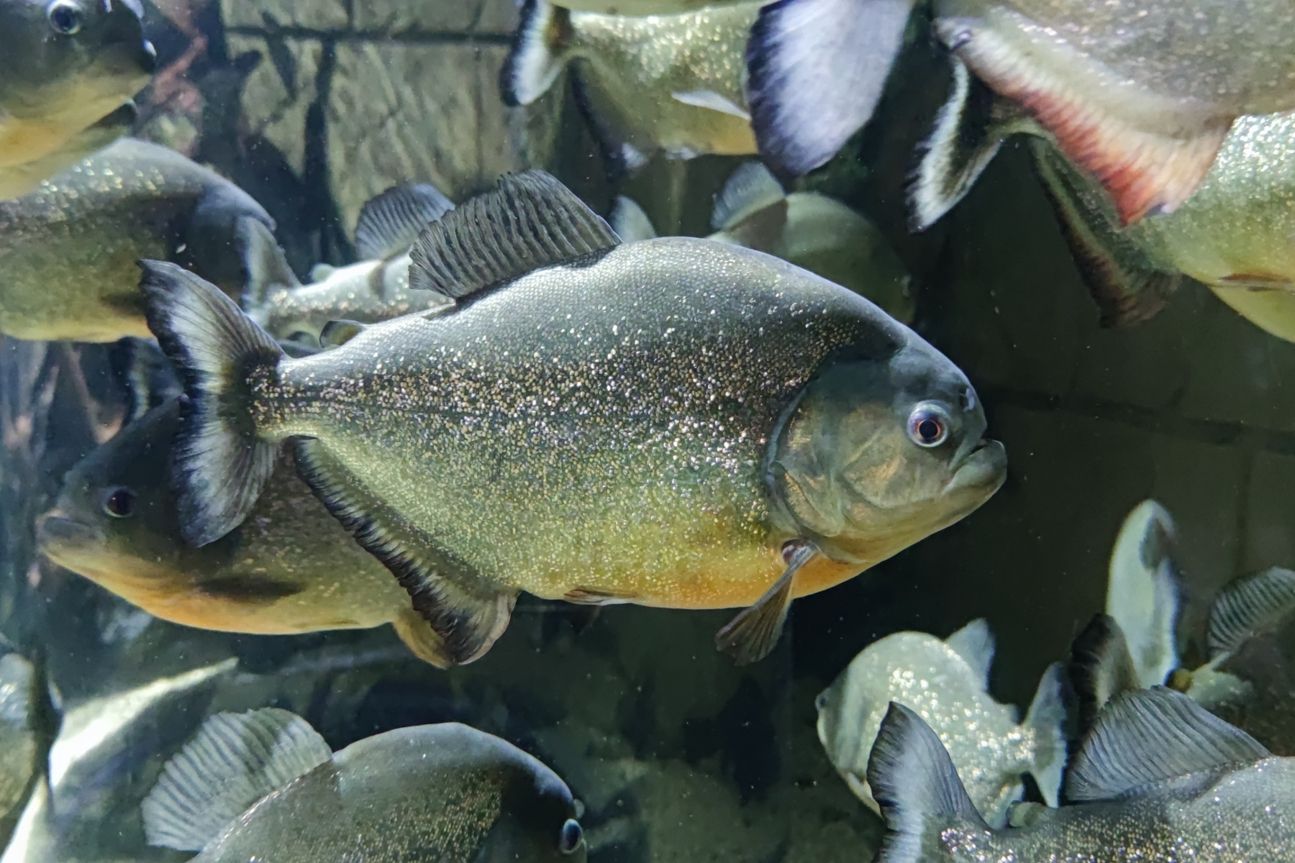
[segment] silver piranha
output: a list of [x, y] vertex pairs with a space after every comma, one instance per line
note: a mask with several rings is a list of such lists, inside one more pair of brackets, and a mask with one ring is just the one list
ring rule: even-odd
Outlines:
[[705, 154], [736, 155], [756, 153], [756, 142], [745, 100], [743, 54], [749, 31], [761, 4], [755, 0], [676, 15], [629, 17], [572, 12], [542, 0], [526, 0], [510, 55], [500, 76], [505, 103], [512, 105], [530, 105], [552, 86], [566, 64], [572, 63], [577, 95], [615, 171], [636, 170], [656, 151], [681, 160]]
[[140, 0], [3, 0], [0, 4], [0, 33], [4, 33], [4, 49], [0, 54], [0, 199], [17, 197], [34, 190], [41, 181], [64, 170], [127, 132], [136, 115], [131, 98], [148, 83], [157, 62], [154, 47], [144, 38]]
[[576, 804], [567, 785], [546, 765], [501, 739], [463, 725], [451, 723], [404, 728], [361, 740], [335, 753], [310, 725], [294, 714], [275, 708], [244, 713], [215, 714], [168, 765], [142, 807], [149, 844], [200, 852], [193, 863], [228, 863], [261, 859], [290, 863], [353, 860], [388, 863], [411, 860], [465, 861], [469, 860], [584, 861], [586, 849]]
[[425, 620], [412, 609], [409, 598], [378, 561], [361, 549], [318, 501], [297, 474], [291, 459], [285, 452], [271, 481], [244, 523], [217, 542], [196, 549], [183, 541], [177, 503], [169, 481], [172, 444], [179, 426], [179, 402], [173, 399], [143, 415], [69, 471], [55, 509], [40, 519], [37, 534], [41, 552], [52, 561], [91, 580], [161, 619], [205, 629], [265, 634], [294, 634], [322, 630], [376, 627], [390, 622], [412, 651], [431, 661], [437, 656], [421, 644], [436, 637]]
[[273, 221], [258, 203], [232, 183], [165, 147], [126, 138], [52, 179], [27, 196], [0, 203], [0, 332], [20, 338], [113, 341], [125, 336], [148, 336], [136, 262], [143, 258], [172, 259], [196, 268], [230, 291], [242, 287], [242, 275], [232, 255], [239, 218], [251, 218], [273, 228]]
[[1255, 739], [1207, 712], [1188, 697], [1164, 688], [1120, 694], [1104, 709], [1068, 770], [1065, 795], [1070, 804], [1057, 810], [1035, 805], [1012, 814], [1013, 827], [993, 829], [978, 814], [938, 737], [912, 710], [893, 704], [882, 725], [869, 768], [869, 778], [889, 828], [878, 863], [998, 863], [1011, 860], [1063, 863], [1173, 863], [1187, 859], [1204, 863], [1290, 860], [1295, 836], [1295, 759], [1274, 757]]
[[414, 249], [410, 286], [449, 297], [444, 308], [350, 331], [349, 341], [295, 361], [221, 293], [175, 265], [147, 263], [143, 278], [152, 325], [168, 355], [187, 371], [189, 401], [176, 453], [182, 530], [195, 545], [211, 543], [244, 521], [274, 468], [280, 443], [295, 438], [298, 469], [336, 516], [395, 574], [444, 641], [444, 662], [467, 662], [483, 654], [505, 629], [518, 592], [585, 603], [627, 602], [674, 608], [749, 607], [719, 634], [720, 647], [749, 662], [773, 649], [792, 599], [836, 585], [972, 512], [999, 488], [1006, 472], [1003, 447], [986, 439], [983, 409], [963, 373], [922, 339], [859, 296], [772, 257], [728, 244], [679, 237], [623, 244], [597, 215], [547, 173], [514, 176], [428, 227]]
[[[1098, 0], [931, 0], [935, 33], [974, 74], [1000, 95], [1015, 102], [1051, 134], [1068, 157], [1098, 179], [1112, 195], [1122, 221], [1133, 222], [1152, 212], [1171, 212], [1185, 202], [1205, 176], [1233, 122], [1242, 115], [1278, 113], [1295, 107], [1295, 34], [1288, 0], [1146, 0], [1134, 3]], [[784, 0], [766, 7], [754, 29], [749, 52], [751, 107], [763, 154], [784, 169], [800, 173], [824, 162], [871, 117], [903, 38], [907, 19], [919, 0]]]
[[867, 763], [884, 714], [892, 700], [912, 709], [934, 728], [967, 783], [971, 799], [992, 825], [1005, 824], [1009, 806], [1024, 793], [1021, 775], [1031, 773], [1049, 806], [1057, 804], [1066, 752], [1063, 666], [1055, 663], [1044, 676], [1024, 724], [1018, 724], [1015, 708], [995, 701], [988, 693], [988, 677], [993, 657], [993, 638], [985, 620], [976, 620], [945, 641], [921, 632], [894, 633], [865, 648], [817, 700], [819, 738], [832, 762], [854, 792], [874, 811], [879, 811], [866, 779]]
[[272, 234], [262, 223], [246, 218], [239, 229], [247, 281], [244, 306], [248, 314], [276, 338], [283, 339], [304, 335], [316, 342], [328, 322], [339, 319], [371, 324], [445, 303], [443, 296], [409, 290], [410, 248], [423, 228], [453, 209], [453, 205], [438, 189], [426, 183], [394, 187], [366, 203], [360, 213], [354, 244], [360, 261], [343, 267], [316, 266], [310, 284], [300, 285]]
[[[877, 227], [860, 214], [833, 198], [813, 192], [787, 192], [760, 162], [748, 162], [735, 171], [717, 197], [709, 239], [737, 244], [776, 256], [859, 293], [902, 322], [911, 323], [915, 310], [909, 273]], [[658, 236], [649, 218], [635, 202], [623, 197], [618, 198], [609, 219], [613, 228], [624, 240], [643, 240]]]

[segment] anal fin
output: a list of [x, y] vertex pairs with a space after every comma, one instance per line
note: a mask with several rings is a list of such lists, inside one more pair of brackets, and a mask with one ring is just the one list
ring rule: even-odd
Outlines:
[[795, 574], [818, 553], [811, 545], [799, 544], [783, 554], [787, 565], [782, 575], [754, 604], [741, 612], [718, 632], [715, 639], [717, 649], [734, 659], [739, 664], [749, 664], [761, 660], [771, 652], [781, 635], [792, 599]]
[[[334, 516], [352, 533], [358, 543], [385, 564], [410, 595], [413, 610], [426, 620], [435, 635], [443, 642], [443, 652], [427, 636], [405, 641], [415, 653], [435, 664], [449, 666], [469, 663], [485, 654], [507, 627], [517, 595], [516, 590], [502, 590], [478, 577], [467, 563], [438, 548], [433, 540], [370, 492], [349, 469], [329, 453], [317, 439], [301, 439], [295, 445], [298, 472]], [[397, 626], [402, 638], [413, 631]]]

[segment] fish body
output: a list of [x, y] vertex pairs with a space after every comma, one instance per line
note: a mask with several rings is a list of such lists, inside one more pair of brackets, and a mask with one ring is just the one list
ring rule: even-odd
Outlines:
[[686, 12], [693, 12], [711, 7], [720, 7], [739, 3], [750, 2], [750, 0], [563, 0], [559, 5], [572, 11], [596, 13], [606, 15], [639, 16], [676, 14]]
[[0, 331], [19, 338], [112, 341], [127, 335], [149, 336], [138, 286], [137, 260], [144, 258], [177, 260], [201, 269], [224, 287], [239, 284], [238, 268], [229, 257], [238, 217], [249, 217], [272, 227], [274, 222], [259, 204], [227, 180], [166, 148], [126, 138], [42, 184], [25, 197], [0, 202], [0, 271], [6, 275], [0, 287]]
[[[585, 846], [570, 789], [550, 768], [503, 740], [453, 722], [398, 729], [353, 743], [335, 754], [304, 720], [277, 709], [241, 714], [217, 714], [169, 765], [143, 807], [145, 827], [151, 844], [201, 851], [192, 863], [232, 863], [251, 860], [304, 863], [326, 860], [361, 860], [384, 863], [412, 860], [460, 861], [473, 860], [585, 860]], [[209, 839], [205, 835], [228, 814], [225, 825]], [[275, 742], [274, 749], [257, 747], [265, 739]]]
[[148, 83], [156, 63], [156, 52], [143, 35], [142, 8], [136, 0], [118, 0], [108, 3], [91, 0], [8, 0], [0, 4], [0, 32], [5, 33], [5, 50], [0, 57], [0, 199], [21, 196], [33, 190], [39, 182], [80, 160], [125, 132], [135, 115], [129, 99]]
[[530, 104], [552, 86], [564, 65], [571, 62], [581, 103], [613, 166], [634, 170], [657, 151], [681, 160], [705, 154], [738, 155], [757, 152], [745, 99], [743, 54], [749, 30], [759, 10], [760, 2], [732, 3], [679, 14], [640, 17], [573, 12], [549, 5], [545, 0], [528, 0], [501, 80], [506, 102], [519, 105]]
[[1017, 826], [992, 830], [975, 810], [938, 738], [911, 710], [895, 705], [883, 725], [869, 773], [890, 830], [878, 860], [884, 863], [955, 861], [959, 863], [1023, 860], [1063, 863], [1173, 863], [1186, 859], [1211, 863], [1245, 860], [1289, 861], [1295, 836], [1295, 760], [1273, 757], [1254, 739], [1212, 715], [1180, 693], [1159, 689], [1123, 694], [1105, 708], [1067, 775], [1067, 796], [1074, 802], [1061, 808], [1031, 807], [1027, 818], [1012, 817]]
[[285, 451], [267, 489], [243, 524], [219, 541], [197, 549], [183, 542], [176, 496], [170, 486], [171, 449], [179, 424], [179, 402], [173, 399], [137, 419], [69, 471], [54, 511], [39, 521], [38, 538], [41, 552], [50, 560], [89, 579], [160, 618], [205, 629], [264, 634], [294, 634], [329, 629], [366, 628], [391, 623], [416, 653], [427, 624], [413, 611], [408, 597], [378, 561], [359, 547], [297, 476], [291, 457]]
[[36, 714], [36, 696], [39, 679], [30, 661], [15, 653], [9, 653], [0, 658], [0, 818], [7, 818], [24, 798], [37, 769], [39, 745]]
[[[237, 524], [261, 484], [261, 461], [295, 436], [299, 469], [330, 508], [401, 580], [425, 615], [455, 639], [447, 649], [461, 661], [483, 653], [504, 628], [516, 591], [583, 602], [627, 602], [680, 609], [758, 605], [780, 624], [789, 599], [828, 588], [967, 514], [996, 490], [1004, 475], [1002, 446], [982, 440], [984, 415], [965, 376], [926, 343], [862, 298], [767, 255], [704, 240], [673, 238], [623, 244], [597, 216], [546, 174], [503, 179], [499, 189], [429, 227], [415, 248], [414, 287], [458, 297], [453, 307], [373, 325], [334, 349], [301, 360], [271, 359], [279, 348], [201, 284], [174, 267], [146, 267], [154, 325], [171, 357], [188, 364], [208, 330], [184, 326], [174, 299], [191, 304], [201, 320], [220, 316], [239, 332], [237, 350], [252, 350], [268, 364], [224, 385], [255, 430], [258, 443], [226, 451], [238, 465], [180, 456], [182, 477], [231, 468], [245, 479], [230, 497], [194, 484], [181, 501], [191, 543], [211, 542]], [[199, 417], [189, 419], [181, 436], [222, 433]]]
[[[1282, 0], [1213, 0], [1130, 2], [1050, 0], [933, 0], [933, 28], [945, 44], [983, 83], [1018, 105], [1045, 128], [1072, 161], [1096, 177], [1112, 196], [1121, 221], [1128, 224], [1153, 213], [1174, 211], [1190, 197], [1207, 172], [1234, 120], [1243, 115], [1276, 113], [1295, 107], [1295, 29], [1290, 27], [1290, 5]], [[789, 170], [804, 171], [829, 158], [872, 114], [901, 41], [913, 0], [793, 0], [767, 7], [754, 31], [750, 53], [752, 110], [763, 153]], [[820, 50], [815, 68], [806, 67], [816, 44]]]
[[966, 783], [971, 800], [992, 824], [1004, 824], [1009, 806], [1023, 794], [1022, 774], [1033, 773], [1046, 800], [1055, 805], [1065, 758], [1065, 709], [1061, 699], [1060, 666], [1046, 676], [1024, 725], [1019, 723], [1015, 708], [995, 701], [986, 689], [994, 642], [983, 619], [967, 626], [946, 641], [921, 632], [901, 632], [886, 637], [865, 648], [817, 700], [819, 737], [830, 759], [852, 790], [875, 812], [878, 808], [866, 781], [867, 763], [880, 725], [892, 700], [913, 710], [935, 729]]

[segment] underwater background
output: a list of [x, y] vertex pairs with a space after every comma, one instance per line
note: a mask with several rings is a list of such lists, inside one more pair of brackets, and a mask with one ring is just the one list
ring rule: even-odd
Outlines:
[[[277, 705], [306, 717], [334, 748], [404, 725], [457, 720], [513, 741], [557, 770], [582, 802], [591, 857], [601, 861], [858, 861], [870, 859], [882, 827], [838, 777], [816, 737], [814, 697], [869, 643], [898, 629], [947, 634], [982, 616], [998, 638], [991, 690], [1000, 701], [1026, 705], [1041, 674], [1103, 605], [1112, 542], [1127, 512], [1152, 497], [1175, 515], [1185, 593], [1182, 633], [1196, 633], [1216, 590], [1242, 573], [1294, 562], [1295, 346], [1264, 334], [1203, 290], [1181, 290], [1155, 319], [1124, 330], [1102, 328], [1023, 145], [1010, 142], [965, 201], [930, 231], [910, 232], [903, 201], [913, 153], [945, 95], [944, 59], [926, 36], [912, 35], [876, 118], [830, 164], [798, 184], [841, 199], [878, 224], [911, 275], [915, 328], [968, 374], [984, 402], [991, 432], [1010, 453], [1004, 488], [973, 515], [833, 590], [795, 602], [787, 637], [764, 663], [739, 668], [713, 649], [712, 636], [730, 614], [621, 606], [593, 610], [523, 598], [508, 632], [480, 662], [446, 673], [413, 660], [387, 629], [283, 637], [240, 636], [195, 630], [160, 621], [36, 555], [33, 525], [70, 467], [119, 428], [124, 407], [110, 346], [0, 340], [0, 631], [46, 675], [55, 694], [42, 707], [44, 744], [90, 717], [123, 716], [120, 726], [93, 728], [49, 753], [51, 794], [1, 861], [168, 861], [190, 856], [145, 845], [138, 807], [166, 760], [215, 712]], [[555, 87], [532, 107], [508, 108], [499, 101], [499, 75], [518, 21], [512, 0], [173, 0], [146, 5], [147, 33], [159, 52], [158, 74], [142, 96], [136, 133], [211, 166], [265, 205], [294, 270], [354, 260], [352, 230], [364, 202], [397, 183], [429, 181], [457, 202], [492, 187], [500, 173], [545, 167], [602, 213], [623, 193], [643, 204], [661, 234], [706, 235], [714, 196], [740, 159], [709, 156], [683, 162], [658, 158], [625, 182], [610, 183], [601, 151], [567, 87]], [[1295, 693], [1289, 641], [1275, 635], [1251, 647], [1253, 679], [1274, 699]], [[165, 698], [122, 700], [131, 689], [173, 684]]]

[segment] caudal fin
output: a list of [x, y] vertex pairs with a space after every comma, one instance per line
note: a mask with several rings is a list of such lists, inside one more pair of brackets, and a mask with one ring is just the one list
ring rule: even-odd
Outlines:
[[1068, 713], [1066, 705], [1066, 690], [1065, 667], [1062, 663], [1052, 663], [1045, 672], [1028, 712], [1025, 723], [1034, 733], [1034, 765], [1031, 772], [1048, 806], [1057, 807], [1067, 755], [1067, 735]]
[[1087, 733], [1106, 704], [1119, 693], [1142, 688], [1122, 630], [1113, 618], [1103, 613], [1095, 616], [1085, 629], [1073, 642], [1068, 671], [1077, 706], [1079, 736]]
[[934, 731], [912, 710], [893, 701], [882, 723], [871, 753], [868, 769], [868, 783], [886, 821], [887, 833], [877, 863], [918, 863], [926, 858], [923, 853], [923, 839], [930, 832], [957, 822], [989, 829], [969, 797], [947, 751]]
[[763, 7], [752, 30], [747, 49], [748, 100], [761, 155], [777, 172], [798, 176], [824, 164], [872, 117], [902, 43], [906, 25], [917, 0], [778, 0]]
[[186, 541], [196, 546], [210, 544], [238, 526], [248, 514], [274, 469], [278, 442], [259, 439], [250, 411], [250, 379], [273, 371], [284, 355], [277, 343], [239, 309], [233, 301], [213, 285], [175, 264], [142, 260], [141, 290], [145, 296], [147, 321], [165, 353], [180, 372], [187, 398], [182, 403], [181, 421], [173, 456], [174, 481], [179, 494], [181, 529]]
[[568, 49], [572, 36], [570, 12], [564, 8], [556, 7], [545, 0], [525, 0], [519, 12], [519, 23], [513, 39], [512, 46], [500, 74], [500, 86], [503, 102], [512, 107], [529, 105], [539, 99], [555, 82], [568, 58]]

